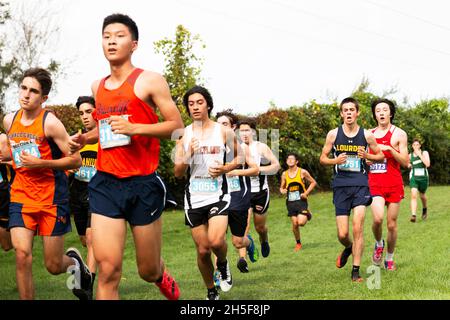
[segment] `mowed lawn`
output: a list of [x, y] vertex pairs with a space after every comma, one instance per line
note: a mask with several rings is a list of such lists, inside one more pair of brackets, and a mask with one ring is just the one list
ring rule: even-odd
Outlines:
[[[303, 249], [297, 253], [293, 251], [295, 244], [289, 219], [286, 214], [284, 198], [272, 198], [269, 213], [268, 222], [271, 253], [268, 258], [261, 258], [255, 263], [249, 263], [250, 273], [241, 274], [236, 267], [237, 257], [229, 240], [229, 257], [234, 283], [232, 290], [221, 294], [221, 300], [257, 299], [277, 300], [374, 299], [450, 299], [450, 278], [447, 273], [450, 260], [450, 187], [434, 186], [427, 191], [429, 198], [428, 220], [422, 222], [420, 203], [418, 221], [414, 224], [409, 222], [410, 189], [406, 188], [406, 198], [402, 203], [398, 226], [398, 241], [394, 259], [397, 265], [397, 271], [388, 273], [384, 269], [380, 270], [380, 289], [368, 288], [368, 281], [353, 284], [350, 279], [351, 261], [342, 269], [335, 268], [335, 260], [342, 248], [336, 237], [335, 219], [331, 193], [316, 193], [308, 200], [314, 218], [301, 230]], [[163, 256], [171, 273], [178, 281], [181, 291], [181, 299], [205, 300], [206, 290], [197, 267], [195, 247], [190, 235], [189, 228], [184, 225], [184, 215], [182, 210], [164, 213]], [[158, 300], [163, 299], [156, 287], [141, 280], [137, 272], [132, 238], [128, 232], [127, 248], [124, 257], [123, 273], [120, 289], [121, 299]], [[44, 269], [41, 240], [36, 237], [33, 269], [37, 299], [76, 299], [66, 287], [67, 275], [52, 276]], [[18, 295], [15, 283], [14, 251], [0, 253], [0, 299], [17, 299]], [[364, 279], [374, 275], [366, 270], [371, 264], [371, 258], [374, 242], [371, 230], [371, 211], [367, 208], [365, 223], [365, 250], [361, 269]], [[74, 231], [66, 237], [66, 247], [73, 246], [82, 248]], [[252, 226], [252, 236], [258, 238]]]

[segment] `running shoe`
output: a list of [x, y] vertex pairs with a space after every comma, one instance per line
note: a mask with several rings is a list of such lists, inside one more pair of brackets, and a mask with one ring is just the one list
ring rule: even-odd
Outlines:
[[[249, 272], [248, 265], [245, 259], [245, 258], [242, 257], [238, 260], [237, 267], [241, 273], [247, 273]], [[219, 283], [220, 285], [220, 282]]]
[[378, 246], [376, 242], [372, 258], [372, 261], [374, 265], [380, 266], [382, 262], [383, 253], [385, 245], [385, 243], [383, 239], [382, 242], [382, 246]]
[[67, 249], [66, 254], [69, 257], [74, 259], [78, 261], [79, 267], [79, 277], [76, 273], [76, 269], [71, 272], [75, 275], [75, 285], [72, 292], [75, 296], [81, 300], [92, 300], [92, 293], [89, 293], [89, 291], [92, 291], [92, 275], [86, 264], [84, 262], [79, 251], [75, 248], [71, 247], [72, 248]]
[[161, 282], [155, 284], [160, 290], [161, 293], [169, 300], [178, 300], [180, 295], [179, 287], [178, 286], [174, 278], [170, 276], [170, 274], [166, 271], [164, 271], [163, 276]]
[[350, 248], [345, 248], [342, 252], [338, 257], [336, 261], [336, 266], [337, 268], [341, 268], [345, 266], [349, 257], [352, 253], [352, 246], [348, 247]]
[[219, 276], [220, 282], [220, 287], [223, 292], [227, 292], [231, 289], [233, 284], [232, 281], [232, 276], [230, 270], [228, 261], [227, 261], [222, 265], [217, 264], [217, 267], [220, 273], [220, 278]]
[[206, 300], [219, 300], [219, 294], [216, 288], [213, 289], [215, 290], [208, 290]]
[[259, 256], [259, 252], [254, 243], [254, 241], [250, 234], [247, 236], [250, 241], [250, 245], [247, 247], [247, 251], [249, 258], [251, 262], [255, 262], [258, 260]]
[[270, 253], [270, 246], [268, 241], [265, 241], [261, 243], [261, 252], [263, 257], [268, 257]]
[[351, 276], [352, 282], [359, 282], [357, 283], [363, 282], [363, 278], [360, 276], [359, 269], [358, 271], [354, 271], [352, 270]]
[[427, 209], [423, 209], [422, 212], [422, 220], [426, 220], [427, 218]]
[[220, 272], [216, 269], [214, 272], [213, 277], [214, 283], [216, 288], [219, 288], [220, 286]]
[[294, 249], [295, 253], [296, 252], [302, 249], [302, 244], [301, 243], [297, 243]]
[[416, 221], [416, 216], [414, 215], [412, 215], [410, 219], [411, 222], [415, 223]]
[[396, 269], [396, 267], [394, 261], [384, 261], [384, 265], [386, 270], [389, 271], [395, 271]]

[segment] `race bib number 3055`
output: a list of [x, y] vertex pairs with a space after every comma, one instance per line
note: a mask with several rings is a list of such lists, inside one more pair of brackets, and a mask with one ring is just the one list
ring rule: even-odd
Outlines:
[[13, 160], [17, 168], [18, 168], [22, 167], [22, 163], [20, 159], [20, 156], [23, 151], [28, 154], [41, 159], [41, 155], [39, 151], [38, 147], [34, 141], [25, 141], [20, 143], [12, 144], [11, 147]]
[[191, 179], [189, 188], [191, 194], [209, 194], [218, 192], [219, 188], [217, 179], [209, 178], [197, 178], [192, 180]]
[[[131, 137], [126, 135], [120, 134], [116, 134], [112, 132], [111, 126], [108, 122], [109, 119], [100, 119], [99, 122], [99, 135], [100, 144], [102, 149], [106, 149], [120, 146], [129, 145], [131, 142]], [[129, 115], [122, 115], [123, 118], [127, 119]]]
[[338, 169], [342, 171], [356, 172], [360, 172], [361, 168], [361, 159], [356, 156], [349, 155], [348, 157], [347, 155], [347, 161], [343, 164], [338, 165]]

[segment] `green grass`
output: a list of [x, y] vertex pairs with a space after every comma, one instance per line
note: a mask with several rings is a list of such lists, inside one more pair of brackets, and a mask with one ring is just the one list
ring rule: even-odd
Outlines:
[[[398, 241], [394, 259], [399, 270], [389, 273], [381, 269], [381, 289], [368, 289], [366, 283], [355, 284], [350, 281], [351, 258], [348, 265], [341, 269], [335, 268], [335, 259], [342, 248], [336, 237], [335, 217], [331, 199], [331, 193], [318, 193], [310, 197], [309, 202], [314, 217], [305, 227], [301, 229], [303, 248], [300, 252], [293, 253], [295, 242], [292, 234], [290, 221], [286, 214], [284, 198], [272, 198], [268, 221], [271, 255], [267, 258], [261, 258], [255, 263], [249, 263], [250, 273], [242, 274], [236, 268], [236, 254], [229, 240], [229, 258], [235, 284], [230, 292], [221, 294], [222, 300], [257, 299], [278, 300], [369, 299], [450, 299], [450, 281], [448, 275], [448, 264], [450, 252], [450, 220], [450, 187], [437, 186], [429, 188], [427, 194], [429, 198], [429, 218], [424, 223], [418, 215], [418, 222], [414, 224], [409, 221], [410, 189], [406, 188], [406, 199], [402, 202], [398, 226]], [[205, 299], [206, 290], [196, 264], [196, 254], [189, 228], [184, 225], [184, 213], [179, 211], [164, 214], [163, 256], [170, 271], [177, 280], [181, 290], [181, 299]], [[67, 275], [53, 276], [46, 272], [43, 262], [41, 240], [36, 238], [34, 252], [33, 270], [37, 299], [75, 299], [65, 285]], [[156, 287], [141, 280], [138, 275], [135, 260], [133, 243], [128, 232], [127, 247], [124, 257], [123, 276], [120, 287], [121, 299], [163, 299]], [[14, 252], [0, 253], [0, 299], [17, 299], [18, 295], [15, 285], [15, 275]], [[365, 249], [361, 270], [364, 277], [368, 276], [365, 271], [371, 264], [371, 254], [374, 242], [371, 230], [371, 212], [369, 208], [366, 212], [365, 229]], [[66, 247], [72, 246], [81, 247], [75, 231], [66, 237]], [[252, 233], [257, 240], [257, 235], [252, 227]]]

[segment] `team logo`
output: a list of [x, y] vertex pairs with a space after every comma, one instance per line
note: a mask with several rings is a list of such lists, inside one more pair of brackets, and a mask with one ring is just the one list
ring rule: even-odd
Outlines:
[[214, 207], [210, 209], [210, 213], [209, 214], [211, 215], [216, 214], [219, 210], [219, 208], [218, 207]]

